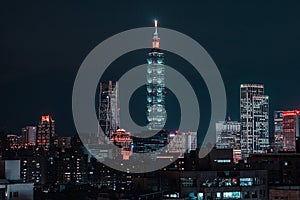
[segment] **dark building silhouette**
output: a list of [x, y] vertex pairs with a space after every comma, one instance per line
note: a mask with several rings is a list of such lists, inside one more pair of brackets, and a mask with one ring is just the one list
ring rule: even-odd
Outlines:
[[300, 153], [269, 153], [267, 154], [252, 154], [248, 159], [248, 167], [252, 169], [257, 169], [268, 170], [268, 184], [272, 186], [277, 186], [282, 185], [280, 186], [293, 185], [300, 185], [299, 169], [300, 165]]
[[[162, 130], [157, 133], [156, 132], [157, 131], [153, 131], [154, 135], [150, 137], [146, 138], [134, 137], [133, 140], [133, 152], [140, 153], [146, 153], [156, 151], [164, 147], [168, 144], [168, 136], [169, 132], [166, 130]], [[149, 133], [152, 133], [151, 131], [146, 131], [146, 133], [142, 132], [142, 135], [145, 135]]]

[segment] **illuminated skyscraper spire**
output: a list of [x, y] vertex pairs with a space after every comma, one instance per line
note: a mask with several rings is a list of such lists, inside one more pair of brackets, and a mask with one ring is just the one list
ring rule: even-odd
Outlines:
[[158, 30], [157, 24], [158, 26], [157, 20], [155, 20], [155, 30], [154, 35], [152, 41], [152, 48], [159, 48], [160, 37], [159, 39], [158, 35], [158, 31], [157, 28]]
[[149, 130], [161, 130], [164, 126], [166, 119], [166, 114], [164, 102], [165, 86], [165, 80], [164, 73], [165, 69], [164, 64], [164, 55], [159, 48], [160, 38], [158, 37], [158, 33], [157, 20], [155, 20], [155, 30], [154, 35], [152, 39], [152, 48], [150, 53], [148, 53], [148, 57], [147, 61], [148, 65], [147, 70], [147, 114], [148, 126], [147, 126]]

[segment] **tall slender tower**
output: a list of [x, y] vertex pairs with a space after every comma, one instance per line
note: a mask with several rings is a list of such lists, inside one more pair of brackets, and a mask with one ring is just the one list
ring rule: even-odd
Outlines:
[[278, 152], [283, 150], [283, 112], [285, 111], [279, 110], [274, 112], [274, 139], [272, 148], [273, 147], [275, 152]]
[[247, 158], [250, 153], [265, 153], [269, 148], [269, 100], [268, 96], [264, 95], [264, 86], [259, 84], [243, 84], [240, 88], [240, 107], [241, 133], [241, 145], [242, 155], [243, 159]]
[[166, 119], [166, 114], [164, 97], [166, 92], [165, 87], [165, 78], [164, 71], [165, 73], [164, 60], [164, 54], [159, 47], [160, 43], [160, 39], [158, 36], [157, 24], [157, 20], [155, 20], [155, 30], [154, 35], [152, 39], [152, 49], [148, 55], [147, 64], [148, 62], [147, 71], [147, 114], [148, 126], [147, 126], [149, 130], [161, 130], [164, 126]]
[[118, 129], [119, 123], [119, 108], [118, 93], [119, 89], [118, 86], [118, 82], [109, 81], [107, 82], [100, 82], [99, 106], [99, 129], [101, 128], [109, 140], [111, 136], [112, 132]]

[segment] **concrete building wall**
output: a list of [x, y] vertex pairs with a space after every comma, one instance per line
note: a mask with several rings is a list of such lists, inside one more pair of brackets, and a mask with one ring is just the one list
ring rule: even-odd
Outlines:
[[8, 184], [7, 187], [7, 200], [33, 200], [33, 187], [34, 187], [33, 183], [18, 183], [14, 184]]
[[9, 180], [20, 180], [20, 160], [5, 160], [5, 178]]

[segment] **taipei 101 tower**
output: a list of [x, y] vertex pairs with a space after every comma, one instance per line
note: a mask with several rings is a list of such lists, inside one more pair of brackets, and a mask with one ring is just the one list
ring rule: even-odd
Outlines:
[[166, 93], [165, 86], [165, 75], [164, 58], [164, 54], [159, 47], [160, 43], [160, 38], [158, 37], [158, 33], [157, 20], [155, 20], [155, 30], [154, 35], [152, 39], [152, 49], [148, 55], [147, 64], [148, 62], [147, 71], [147, 118], [148, 124], [147, 126], [149, 130], [162, 130], [166, 121], [166, 116], [165, 103], [164, 98]]

